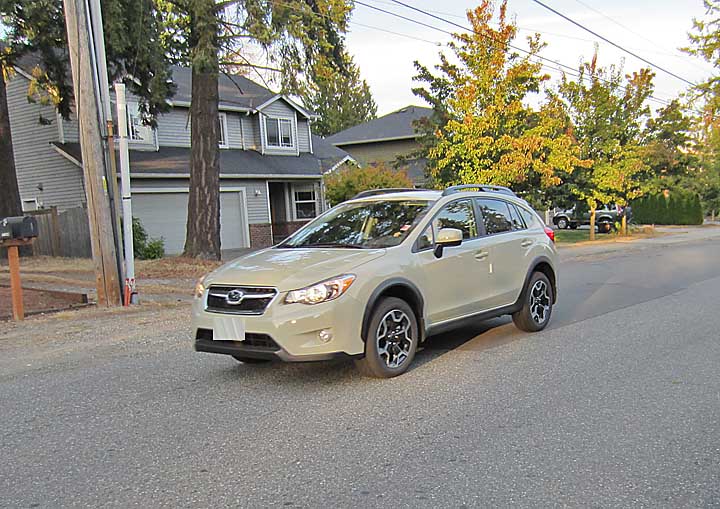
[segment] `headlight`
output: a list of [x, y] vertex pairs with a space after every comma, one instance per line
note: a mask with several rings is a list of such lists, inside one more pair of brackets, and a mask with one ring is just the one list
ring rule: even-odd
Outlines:
[[316, 304], [336, 299], [347, 291], [355, 279], [355, 275], [347, 274], [301, 289], [290, 291], [285, 298], [285, 303], [293, 303]]
[[204, 294], [205, 290], [205, 285], [204, 287], [205, 280], [205, 276], [197, 281], [194, 291], [194, 297], [197, 298], [202, 298]]

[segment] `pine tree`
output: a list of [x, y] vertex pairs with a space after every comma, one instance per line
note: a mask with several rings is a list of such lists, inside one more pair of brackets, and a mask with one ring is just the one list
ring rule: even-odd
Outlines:
[[351, 56], [345, 55], [343, 66], [337, 70], [324, 66], [315, 66], [309, 74], [306, 84], [301, 85], [299, 94], [305, 106], [319, 116], [318, 120], [314, 121], [313, 126], [315, 133], [322, 136], [327, 136], [374, 118], [377, 112], [377, 106], [373, 98], [367, 82], [361, 78], [359, 69], [353, 61]]

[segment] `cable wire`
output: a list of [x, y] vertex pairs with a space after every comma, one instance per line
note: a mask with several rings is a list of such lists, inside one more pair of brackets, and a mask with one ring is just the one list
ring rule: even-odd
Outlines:
[[564, 14], [547, 5], [540, 0], [532, 0], [532, 1], [569, 22], [609, 44], [626, 53], [659, 70], [696, 88], [696, 84], [663, 67], [656, 64], [651, 61], [624, 47], [586, 27], [580, 23], [570, 18]]
[[[580, 77], [580, 73], [575, 68], [540, 55], [536, 55], [531, 52], [520, 47], [508, 43], [508, 47], [528, 55], [532, 58], [538, 59], [558, 67], [554, 67], [532, 60], [535, 63], [539, 63], [545, 68], [562, 72], [570, 75], [576, 78]], [[453, 36], [457, 35], [452, 32], [418, 20], [372, 5], [365, 3], [360, 0], [355, 0], [355, 3], [379, 12], [423, 26]], [[488, 35], [478, 33], [467, 27], [428, 12], [421, 9], [398, 0], [389, 0], [394, 3], [459, 28], [465, 31], [499, 42]], [[672, 101], [656, 97], [651, 95], [647, 99], [664, 106], [668, 106]], [[626, 91], [627, 87], [619, 85], [620, 90]], [[597, 78], [606, 83], [610, 81], [602, 78]]]

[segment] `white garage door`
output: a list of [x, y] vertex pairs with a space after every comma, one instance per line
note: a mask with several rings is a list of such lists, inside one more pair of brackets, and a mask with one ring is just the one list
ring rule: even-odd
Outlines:
[[[133, 191], [132, 202], [133, 216], [140, 219], [149, 236], [164, 239], [166, 254], [180, 254], [184, 247], [186, 229], [188, 196], [187, 192], [161, 192], [137, 189]], [[240, 191], [222, 191], [220, 196], [221, 206], [221, 249], [235, 249], [249, 246], [247, 235], [247, 225], [245, 214], [244, 194]]]

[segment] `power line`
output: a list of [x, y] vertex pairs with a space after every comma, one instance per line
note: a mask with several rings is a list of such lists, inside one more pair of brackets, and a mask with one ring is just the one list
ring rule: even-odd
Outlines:
[[[579, 72], [574, 68], [543, 56], [533, 54], [532, 52], [508, 43], [508, 47], [520, 52], [527, 54], [530, 58], [535, 58], [556, 66], [560, 68], [554, 68], [548, 65], [532, 60], [534, 63], [538, 63], [544, 67], [566, 73], [576, 78], [580, 77]], [[432, 29], [453, 36], [457, 35], [449, 31], [421, 21], [375, 6], [367, 4], [359, 0], [355, 0], [355, 3], [374, 10]], [[486, 34], [481, 34], [467, 27], [428, 12], [424, 10], [405, 3], [398, 0], [391, 0], [392, 2], [430, 17], [439, 20], [468, 32], [499, 42]], [[647, 99], [667, 107], [670, 103], [670, 100], [665, 100], [651, 95]], [[619, 85], [619, 88], [626, 92], [627, 87]], [[609, 80], [597, 78], [607, 83]]]
[[397, 36], [431, 44], [435, 46], [439, 46], [442, 44], [437, 41], [433, 41], [415, 36], [394, 31], [383, 28], [365, 24], [353, 21], [350, 21], [351, 24], [357, 26], [394, 35]]
[[611, 45], [651, 66], [667, 74], [692, 86], [695, 88], [696, 84], [660, 66], [630, 50], [597, 33], [549, 6], [539, 0], [532, 0], [532, 1], [569, 22]]

